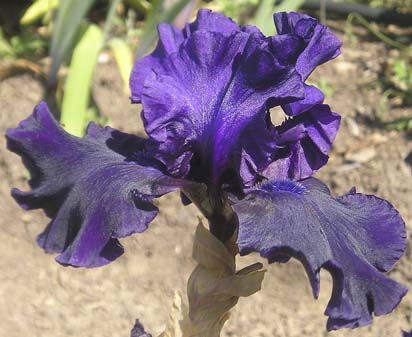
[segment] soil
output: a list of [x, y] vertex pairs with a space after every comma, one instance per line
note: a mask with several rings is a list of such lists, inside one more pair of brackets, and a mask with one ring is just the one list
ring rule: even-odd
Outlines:
[[[139, 318], [153, 335], [156, 336], [164, 329], [175, 289], [185, 293], [186, 280], [194, 265], [191, 256], [191, 245], [199, 213], [194, 206], [182, 206], [177, 192], [164, 196], [158, 202], [161, 211], [146, 233], [123, 239], [126, 253], [114, 263], [102, 268], [89, 270], [61, 266], [36, 246], [35, 238], [48, 221], [41, 211], [24, 212], [12, 201], [9, 190], [14, 186], [26, 189], [27, 174], [23, 169], [19, 158], [5, 149], [5, 139], [1, 136], [0, 141], [0, 277], [0, 337], [62, 337], [75, 336], [128, 337], [135, 318]], [[389, 200], [402, 214], [408, 226], [408, 236], [412, 220], [412, 144], [410, 135], [401, 132], [387, 131], [373, 121], [383, 92], [375, 86], [388, 53], [384, 45], [371, 41], [359, 41], [355, 47], [350, 46], [345, 36], [341, 36], [344, 42], [342, 57], [321, 67], [311, 78], [316, 83], [326, 78], [334, 93], [325, 99], [343, 118], [342, 127], [331, 154], [330, 163], [316, 175], [328, 183], [335, 195], [345, 193], [354, 185], [362, 193], [372, 193]], [[331, 292], [331, 278], [325, 270], [321, 276], [321, 293], [318, 300], [313, 299], [307, 278], [301, 265], [296, 260], [284, 265], [268, 265], [262, 291], [248, 298], [240, 300], [224, 330], [224, 337], [311, 337], [328, 336], [325, 326], [327, 318], [323, 314]], [[138, 106], [131, 106], [124, 90], [114, 62], [98, 65], [93, 88], [94, 97], [103, 114], [110, 118], [113, 126], [127, 132], [144, 134]], [[38, 80], [26, 74], [0, 81], [0, 134], [27, 116], [42, 98], [44, 89]], [[329, 334], [338, 337], [401, 337], [401, 329], [412, 329], [412, 297], [409, 293], [393, 313], [384, 317], [375, 318], [373, 325], [355, 330], [343, 330]], [[389, 275], [409, 288], [412, 280], [411, 255], [409, 246], [407, 252]], [[412, 115], [412, 107], [391, 109], [384, 117], [389, 118]], [[240, 267], [261, 260], [257, 255], [239, 259]]]

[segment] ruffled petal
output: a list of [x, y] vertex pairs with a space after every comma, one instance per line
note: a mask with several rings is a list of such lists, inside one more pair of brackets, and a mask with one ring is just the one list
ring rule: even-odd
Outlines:
[[278, 40], [283, 35], [287, 35], [295, 37], [299, 42], [295, 44], [295, 54], [299, 54], [296, 61], [296, 69], [301, 76], [305, 80], [316, 67], [336, 57], [340, 54], [341, 41], [325, 26], [319, 24], [317, 20], [306, 15], [297, 13], [287, 13], [283, 12], [274, 14], [274, 21], [279, 35], [272, 38], [275, 48]]
[[132, 103], [140, 103], [142, 94], [143, 86], [146, 80], [151, 73], [161, 66], [162, 60], [170, 54], [177, 51], [180, 45], [185, 40], [182, 31], [168, 24], [160, 23], [157, 28], [159, 37], [158, 43], [154, 51], [149, 55], [135, 62], [130, 77], [129, 84], [131, 92], [131, 99]]
[[406, 235], [405, 224], [397, 211], [386, 201], [374, 196], [359, 194], [353, 190], [347, 195], [335, 198], [331, 196], [329, 190], [322, 182], [312, 178], [299, 182], [287, 180], [267, 182], [257, 187], [244, 199], [233, 206], [239, 218], [239, 229], [238, 244], [242, 256], [252, 252], [258, 252], [270, 262], [285, 262], [291, 257], [295, 257], [303, 263], [312, 286], [314, 296], [317, 297], [319, 292], [319, 272], [322, 267], [331, 273], [333, 280], [333, 292], [325, 313], [329, 318], [327, 326], [328, 330], [343, 328], [353, 328], [371, 323], [373, 311], [378, 316], [391, 312], [398, 304], [407, 291], [403, 286], [388, 278], [382, 273], [390, 270], [406, 249]]
[[200, 30], [193, 33], [181, 46], [179, 52], [171, 55], [164, 62], [164, 67], [149, 79], [144, 86], [142, 100], [145, 128], [156, 149], [157, 157], [168, 169], [169, 173], [176, 176], [186, 176], [191, 168], [196, 171], [191, 165], [197, 161], [202, 172], [195, 172], [194, 175], [216, 182], [230, 161], [235, 146], [242, 131], [257, 114], [264, 114], [267, 104], [273, 105], [303, 97], [303, 86], [299, 75], [290, 67], [284, 67], [263, 47], [260, 37], [242, 32], [237, 32], [230, 35]]
[[260, 116], [251, 123], [241, 136], [242, 144], [242, 153], [239, 171], [246, 188], [253, 186], [259, 177], [270, 179], [303, 179], [311, 176], [328, 162], [328, 155], [339, 128], [340, 116], [330, 110], [329, 106], [320, 104], [313, 107], [304, 113], [287, 120], [281, 125], [275, 127], [267, 118]]
[[29, 183], [31, 190], [26, 192], [16, 189], [12, 189], [12, 195], [23, 209], [34, 209], [43, 208], [52, 221], [38, 238], [38, 243], [47, 253], [60, 253], [56, 260], [62, 264], [83, 267], [96, 267], [109, 263], [124, 252], [117, 238], [144, 231], [157, 214], [157, 209], [152, 203], [152, 199], [180, 187], [184, 182], [166, 176], [159, 170], [151, 166], [141, 153], [142, 140], [137, 137], [119, 132], [110, 128], [100, 128], [91, 123], [84, 138], [77, 138], [66, 133], [56, 122], [51, 115], [45, 103], [41, 103], [35, 109], [32, 115], [20, 123], [17, 128], [8, 130], [6, 134], [8, 149], [20, 155], [31, 176]]
[[[279, 50], [278, 54], [284, 55], [283, 58], [285, 64], [294, 64], [298, 73], [301, 75], [303, 80], [306, 80], [313, 70], [318, 66], [336, 57], [340, 54], [341, 41], [326, 27], [320, 24], [314, 19], [306, 15], [291, 12], [293, 13], [278, 13], [274, 15], [275, 24], [279, 35], [272, 37], [271, 42], [274, 51]], [[315, 105], [323, 103], [324, 98], [322, 92], [315, 87], [305, 85], [305, 96], [303, 100], [283, 105], [282, 107], [287, 115], [294, 116], [306, 112]], [[285, 45], [288, 46], [287, 50], [281, 47]], [[285, 40], [290, 42], [285, 44]]]
[[152, 71], [156, 71], [162, 64], [164, 59], [169, 55], [177, 51], [180, 45], [193, 33], [200, 30], [228, 34], [235, 32], [241, 31], [240, 27], [231, 19], [219, 13], [214, 13], [209, 10], [203, 9], [198, 11], [197, 18], [193, 23], [187, 24], [183, 31], [176, 28], [169, 24], [161, 23], [157, 27], [159, 38], [158, 43], [154, 51], [149, 55], [135, 62], [130, 79], [131, 99], [133, 103], [140, 103], [144, 83]]
[[262, 172], [264, 177], [271, 179], [276, 179], [287, 178], [300, 180], [311, 176], [318, 170], [326, 164], [329, 158], [328, 153], [331, 148], [338, 131], [341, 119], [339, 115], [331, 111], [328, 105], [316, 105], [308, 111], [293, 118], [287, 120], [281, 125], [275, 128], [276, 132], [276, 143], [280, 148], [276, 153], [273, 162]]
[[193, 33], [200, 30], [212, 32], [217, 32], [226, 34], [230, 34], [241, 31], [241, 28], [231, 19], [220, 13], [215, 13], [210, 10], [206, 9], [202, 9], [198, 11], [196, 19], [193, 23], [188, 24], [185, 28], [186, 37], [190, 36]]

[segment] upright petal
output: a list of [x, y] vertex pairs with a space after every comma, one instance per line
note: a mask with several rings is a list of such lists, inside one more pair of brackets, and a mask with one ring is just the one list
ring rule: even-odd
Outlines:
[[157, 26], [159, 38], [158, 43], [154, 51], [149, 55], [135, 62], [130, 77], [129, 84], [131, 92], [131, 101], [134, 103], [140, 103], [142, 94], [143, 86], [146, 80], [151, 73], [161, 66], [162, 60], [170, 54], [177, 51], [184, 38], [182, 31], [168, 24], [162, 23]]
[[326, 164], [329, 158], [328, 153], [331, 148], [338, 131], [341, 119], [339, 115], [331, 111], [328, 105], [318, 104], [305, 113], [287, 120], [281, 125], [275, 128], [276, 132], [276, 142], [280, 148], [275, 155], [273, 163], [264, 170], [263, 174], [266, 178], [271, 179], [287, 178], [300, 180], [311, 176], [318, 170]]
[[[258, 114], [263, 114], [268, 104], [272, 105], [296, 99], [303, 95], [303, 87], [299, 75], [290, 67], [283, 67], [262, 45], [262, 39], [256, 34], [250, 34], [243, 32], [235, 32], [230, 35], [199, 30], [191, 34], [180, 47], [179, 52], [173, 54], [163, 61], [164, 67], [152, 75], [151, 80], [146, 81], [142, 95], [143, 117], [147, 133], [156, 148], [157, 158], [165, 164], [171, 174], [178, 176], [186, 176], [191, 171], [197, 177], [201, 176], [216, 183], [233, 155], [241, 132]], [[197, 161], [202, 172], [196, 172], [196, 167], [190, 165]]]
[[177, 51], [180, 45], [193, 33], [197, 31], [204, 31], [217, 32], [226, 34], [230, 34], [234, 32], [241, 31], [240, 27], [232, 20], [219, 13], [215, 13], [209, 10], [202, 9], [198, 11], [196, 20], [193, 23], [187, 24], [183, 31], [176, 28], [169, 24], [161, 23], [157, 27], [159, 38], [158, 43], [154, 51], [149, 55], [135, 62], [130, 79], [131, 99], [133, 103], [140, 103], [144, 83], [152, 71], [154, 71], [162, 65], [164, 59], [169, 55]]
[[322, 267], [331, 273], [333, 280], [333, 292], [325, 313], [329, 316], [328, 330], [343, 328], [353, 328], [371, 323], [373, 311], [377, 316], [389, 313], [397, 306], [407, 290], [381, 273], [390, 270], [403, 253], [406, 246], [406, 235], [405, 224], [397, 211], [386, 201], [373, 196], [355, 193], [354, 190], [342, 197], [332, 197], [327, 187], [318, 180], [312, 178], [299, 182], [284, 180], [267, 182], [254, 189], [245, 199], [234, 205], [234, 209], [239, 218], [239, 229], [238, 244], [242, 255], [255, 251], [272, 262], [285, 262], [292, 256], [303, 262], [316, 298], [319, 292], [319, 272]]
[[38, 243], [47, 253], [60, 253], [56, 260], [62, 264], [82, 267], [95, 267], [109, 263], [124, 252], [117, 238], [144, 231], [157, 214], [157, 209], [152, 203], [153, 198], [178, 188], [183, 182], [166, 176], [147, 162], [141, 154], [142, 140], [137, 137], [125, 134], [110, 128], [100, 128], [91, 123], [84, 138], [79, 138], [69, 135], [58, 125], [49, 112], [45, 103], [41, 103], [35, 109], [32, 115], [20, 123], [17, 128], [8, 130], [6, 134], [8, 149], [20, 155], [31, 176], [29, 183], [31, 190], [26, 192], [16, 189], [12, 189], [12, 195], [23, 209], [43, 208], [48, 216], [52, 219], [45, 230], [38, 238]]
[[242, 154], [240, 166], [240, 173], [246, 187], [252, 187], [258, 177], [269, 179], [303, 179], [311, 176], [328, 162], [328, 155], [339, 128], [340, 116], [330, 110], [328, 105], [318, 104], [304, 113], [288, 119], [282, 125], [274, 126], [268, 118], [260, 116], [248, 125], [241, 137], [242, 143]]
[[[273, 37], [271, 42], [274, 53], [282, 53], [284, 56], [283, 60], [285, 64], [294, 64], [298, 73], [301, 75], [303, 80], [306, 80], [314, 69], [318, 66], [336, 57], [340, 54], [341, 41], [326, 27], [320, 24], [314, 19], [309, 16], [291, 12], [293, 13], [278, 13], [274, 15], [274, 20], [279, 35]], [[304, 99], [292, 103], [281, 105], [287, 115], [294, 116], [305, 112], [317, 104], [323, 103], [323, 95], [321, 91], [313, 86], [305, 85], [305, 95]], [[285, 40], [289, 41], [287, 51], [284, 50]]]
[[[272, 42], [275, 48], [278, 43], [277, 39], [284, 39], [283, 35], [292, 36], [299, 42], [295, 44], [296, 53], [288, 53], [291, 55], [298, 55], [296, 62], [296, 69], [301, 76], [305, 80], [316, 67], [336, 57], [340, 54], [341, 41], [325, 26], [319, 24], [317, 20], [306, 15], [297, 13], [287, 13], [283, 12], [274, 14], [274, 21], [279, 35], [272, 38]], [[295, 61], [291, 58], [291, 62]]]

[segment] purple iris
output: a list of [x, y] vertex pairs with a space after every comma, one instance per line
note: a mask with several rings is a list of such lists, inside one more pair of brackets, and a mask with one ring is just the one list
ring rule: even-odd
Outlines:
[[[301, 261], [307, 272], [316, 298], [319, 292], [319, 270], [326, 268], [333, 277], [334, 289], [325, 314], [329, 316], [328, 329], [352, 328], [369, 324], [373, 314], [382, 315], [391, 312], [405, 294], [406, 289], [384, 275], [402, 255], [406, 245], [405, 224], [396, 210], [386, 201], [373, 196], [356, 193], [354, 189], [344, 196], [334, 198], [325, 185], [311, 176], [325, 164], [340, 123], [340, 116], [331, 111], [319, 89], [304, 82], [317, 66], [339, 55], [341, 43], [329, 30], [310, 17], [295, 13], [280, 13], [273, 16], [279, 35], [266, 38], [255, 26], [240, 27], [223, 15], [201, 10], [194, 22], [179, 30], [167, 24], [158, 25], [159, 43], [151, 54], [136, 62], [130, 80], [132, 103], [142, 103], [142, 116], [148, 139], [143, 139], [91, 123], [84, 138], [68, 135], [53, 118], [44, 103], [39, 104], [31, 115], [16, 128], [7, 131], [8, 149], [21, 156], [31, 175], [29, 192], [13, 189], [12, 195], [24, 209], [43, 208], [51, 220], [37, 242], [47, 253], [58, 253], [57, 262], [79, 267], [97, 267], [111, 262], [123, 253], [119, 238], [144, 231], [158, 213], [152, 199], [174, 190], [181, 189], [184, 202], [194, 202], [209, 220], [211, 232], [224, 242], [238, 229], [238, 245], [242, 256], [256, 251], [270, 262], [287, 262], [292, 256]], [[287, 116], [282, 125], [272, 125], [268, 109], [280, 105]]]

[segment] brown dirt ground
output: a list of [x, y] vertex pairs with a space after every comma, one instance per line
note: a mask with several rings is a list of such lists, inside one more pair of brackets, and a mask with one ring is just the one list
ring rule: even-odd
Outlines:
[[[121, 240], [126, 249], [125, 255], [109, 266], [92, 270], [66, 268], [55, 263], [52, 256], [44, 254], [35, 244], [35, 238], [48, 221], [41, 211], [22, 212], [8, 194], [12, 186], [25, 188], [27, 176], [18, 157], [6, 151], [4, 137], [0, 141], [0, 279], [0, 337], [61, 337], [76, 336], [127, 337], [135, 318], [139, 318], [153, 335], [160, 333], [166, 321], [174, 290], [184, 291], [186, 280], [193, 266], [191, 258], [191, 244], [199, 213], [193, 206], [182, 207], [178, 194], [169, 194], [159, 200], [161, 212], [146, 233]], [[361, 42], [354, 48], [344, 45], [342, 56], [318, 70], [313, 77], [315, 82], [325, 76], [335, 91], [326, 101], [343, 116], [342, 128], [331, 155], [330, 163], [317, 175], [330, 185], [335, 194], [347, 192], [354, 184], [360, 192], [376, 194], [389, 200], [399, 209], [409, 227], [412, 221], [412, 169], [409, 157], [412, 151], [411, 137], [403, 133], [386, 131], [373, 124], [372, 117], [382, 93], [369, 85], [375, 82], [388, 53], [383, 45], [375, 42]], [[331, 293], [331, 279], [327, 272], [322, 272], [320, 297], [316, 302], [312, 297], [308, 281], [300, 264], [294, 261], [284, 265], [269, 265], [262, 291], [249, 298], [241, 299], [223, 333], [227, 337], [277, 337], [328, 336], [325, 329], [326, 317], [322, 314]], [[143, 133], [138, 107], [130, 105], [113, 61], [98, 66], [93, 89], [95, 98], [104, 115], [110, 117], [113, 126], [128, 132]], [[42, 99], [43, 89], [39, 82], [28, 75], [20, 75], [0, 82], [0, 133], [4, 134], [6, 128], [13, 127], [31, 112], [34, 105]], [[399, 337], [401, 328], [410, 329], [412, 325], [412, 295], [408, 294], [393, 314], [376, 319], [371, 327], [334, 332], [329, 335], [339, 337]], [[392, 277], [410, 288], [412, 279], [410, 246], [407, 252], [391, 273]], [[412, 115], [411, 106], [388, 111], [389, 116]], [[250, 256], [239, 260], [241, 266], [260, 260], [258, 256]]]

